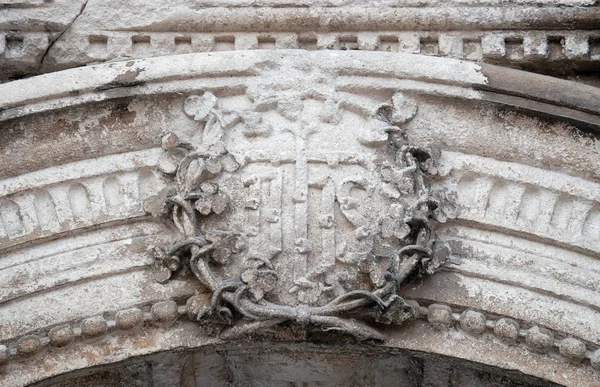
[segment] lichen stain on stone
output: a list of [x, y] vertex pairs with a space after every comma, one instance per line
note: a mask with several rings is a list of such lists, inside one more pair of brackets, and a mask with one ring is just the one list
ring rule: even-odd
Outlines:
[[139, 67], [137, 68], [128, 70], [125, 72], [117, 76], [111, 81], [102, 86], [96, 87], [96, 91], [102, 91], [116, 88], [127, 87], [139, 86], [145, 83], [142, 81], [136, 80], [139, 74], [146, 69]]
[[156, 336], [152, 335], [146, 335], [142, 337], [140, 337], [134, 342], [133, 343], [133, 350], [152, 348], [156, 346], [157, 339]]
[[91, 351], [82, 351], [80, 352], [79, 353], [80, 357], [85, 358], [86, 362], [91, 365], [96, 364], [97, 361], [99, 356], [93, 352]]
[[462, 282], [461, 276], [447, 271], [443, 271], [434, 276], [423, 277], [421, 281], [413, 283], [412, 288], [409, 284], [406, 289], [400, 289], [407, 297], [418, 301], [424, 299], [434, 299], [451, 303], [463, 301], [469, 299], [474, 299], [473, 295], [469, 294], [469, 290]]
[[49, 364], [44, 363], [43, 366], [44, 371], [48, 373], [54, 370], [54, 367]]
[[129, 105], [125, 102], [120, 102], [115, 105], [107, 116], [103, 117], [99, 119], [99, 123], [103, 126], [108, 127], [113, 127], [121, 125], [128, 125], [134, 123], [137, 115], [135, 111], [129, 110]]

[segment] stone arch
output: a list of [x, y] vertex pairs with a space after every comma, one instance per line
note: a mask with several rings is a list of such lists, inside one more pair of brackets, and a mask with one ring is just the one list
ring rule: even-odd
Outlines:
[[[181, 239], [185, 224], [148, 216], [163, 210], [133, 195], [122, 211], [105, 211], [100, 198], [84, 223], [68, 222], [72, 187], [83, 187], [96, 198], [103, 196], [108, 178], [163, 195], [184, 155], [166, 154], [174, 138], [164, 132], [175, 132], [191, 144], [203, 144], [218, 136], [234, 150], [251, 149], [241, 158], [218, 152], [201, 159], [206, 174], [231, 173], [255, 160], [258, 165], [246, 179], [226, 181], [223, 186], [204, 185], [196, 214], [223, 213], [236, 208], [236, 203], [223, 204], [217, 194], [225, 187], [235, 200], [249, 198], [240, 213], [253, 217], [254, 199], [269, 206], [258, 214], [259, 231], [268, 226], [268, 238], [256, 243], [291, 245], [299, 252], [317, 241], [326, 253], [328, 222], [322, 222], [317, 240], [308, 233], [298, 244], [278, 228], [288, 214], [315, 216], [323, 208], [296, 206], [315, 189], [330, 185], [312, 177], [317, 165], [334, 179], [341, 168], [360, 174], [364, 164], [374, 172], [383, 156], [372, 143], [356, 145], [345, 139], [366, 128], [385, 145], [389, 135], [401, 128], [414, 146], [440, 145], [441, 151], [431, 186], [444, 194], [435, 228], [438, 240], [449, 244], [452, 253], [441, 271], [402, 285], [398, 294], [410, 301], [415, 318], [396, 327], [377, 326], [388, 339], [381, 344], [355, 342], [347, 347], [381, 354], [387, 351], [419, 351], [425, 357], [448, 356], [468, 368], [475, 362], [505, 370], [510, 369], [551, 383], [594, 386], [598, 379], [598, 288], [598, 237], [588, 219], [595, 219], [600, 195], [597, 136], [600, 125], [600, 92], [594, 87], [517, 70], [451, 59], [399, 53], [258, 50], [254, 51], [189, 54], [112, 63], [62, 71], [0, 85], [0, 117], [8, 131], [24, 128], [21, 145], [29, 151], [17, 157], [0, 156], [8, 174], [0, 186], [2, 196], [18, 203], [23, 219], [35, 223], [34, 193], [44, 189], [52, 199], [60, 227], [3, 237], [1, 266], [4, 288], [0, 298], [0, 335], [3, 379], [0, 385], [25, 385], [56, 376], [91, 367], [138, 359], [167, 351], [199, 350], [242, 343], [250, 348], [258, 342], [286, 343], [322, 340], [332, 346], [351, 339], [342, 334], [304, 331], [305, 326], [318, 325], [304, 309], [294, 309], [295, 330], [277, 320], [265, 331], [237, 337], [229, 344], [198, 324], [198, 305], [210, 305], [212, 292], [190, 273], [168, 274], [147, 255], [148, 246], [167, 246]], [[275, 143], [277, 152], [260, 152], [272, 143], [265, 134], [276, 129], [268, 125], [294, 122], [291, 115], [273, 117], [282, 109], [295, 109], [293, 102], [272, 100], [268, 88], [276, 90], [275, 97], [290, 91], [288, 79], [302, 79], [311, 92], [325, 94], [324, 100], [358, 105], [371, 114], [339, 113], [350, 123], [341, 137], [325, 134], [312, 143], [309, 134], [291, 135], [289, 130]], [[297, 179], [304, 167], [305, 197], [280, 189], [270, 163], [286, 173], [293, 160]], [[70, 150], [60, 155], [43, 153], [44, 145], [30, 140], [42, 120], [61, 134], [52, 140]], [[418, 189], [418, 183], [383, 179], [390, 199]], [[200, 96], [219, 112], [220, 127], [210, 127], [200, 104]], [[330, 153], [308, 152], [303, 165], [290, 150], [317, 147], [328, 143]], [[275, 204], [286, 194], [293, 198], [278, 212]], [[139, 181], [150, 169], [155, 186]], [[357, 156], [343, 153], [354, 146], [365, 150]], [[326, 191], [319, 191], [317, 203], [325, 203]], [[321, 117], [321, 112], [306, 110], [309, 118]], [[336, 96], [321, 91], [323, 84], [331, 87]], [[398, 109], [381, 119], [380, 115], [393, 107]], [[113, 138], [107, 146], [99, 133]], [[336, 128], [329, 120], [323, 127]]]

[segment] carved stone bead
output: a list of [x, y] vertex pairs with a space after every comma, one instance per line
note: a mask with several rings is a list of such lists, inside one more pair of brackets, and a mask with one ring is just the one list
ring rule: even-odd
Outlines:
[[437, 304], [433, 304], [428, 307], [427, 316], [428, 321], [434, 328], [439, 329], [443, 329], [447, 327], [452, 325], [452, 312], [449, 306], [445, 305]]
[[560, 354], [568, 359], [573, 362], [578, 362], [582, 360], [585, 356], [587, 351], [584, 343], [576, 339], [572, 338], [566, 338], [559, 343], [559, 350]]
[[510, 342], [514, 342], [517, 340], [519, 333], [519, 324], [515, 321], [511, 319], [507, 318], [502, 318], [497, 321], [494, 327], [494, 334], [498, 337], [506, 341]]
[[595, 351], [589, 356], [590, 362], [592, 367], [597, 370], [600, 371], [600, 349], [599, 349]]
[[48, 334], [50, 341], [51, 346], [60, 347], [66, 346], [72, 342], [74, 338], [74, 334], [73, 331], [69, 325], [65, 325], [57, 327], [50, 330]]
[[158, 322], [167, 323], [173, 322], [177, 319], [178, 315], [178, 307], [175, 301], [171, 300], [159, 302], [152, 306], [151, 311], [153, 319]]
[[38, 351], [41, 347], [41, 341], [39, 337], [34, 335], [25, 336], [18, 340], [17, 345], [17, 353], [24, 355], [29, 355], [34, 353]]
[[0, 364], [4, 363], [4, 362], [8, 361], [9, 357], [9, 354], [8, 349], [6, 346], [2, 345], [0, 345]]
[[485, 316], [481, 313], [471, 310], [467, 310], [462, 313], [460, 317], [460, 324], [461, 328], [470, 334], [474, 335], [478, 335], [482, 334], [485, 330], [486, 326], [486, 320]]
[[527, 344], [535, 350], [539, 352], [544, 353], [548, 352], [551, 348], [554, 341], [553, 334], [549, 331], [543, 328], [535, 326], [528, 330], [525, 339]]
[[86, 337], [95, 337], [99, 336], [103, 334], [107, 331], [107, 324], [105, 319], [101, 316], [97, 316], [86, 319], [81, 324], [82, 334]]
[[116, 313], [115, 318], [115, 323], [117, 328], [125, 330], [133, 328], [138, 325], [143, 321], [143, 312], [138, 308], [130, 308], [132, 309], [123, 310]]

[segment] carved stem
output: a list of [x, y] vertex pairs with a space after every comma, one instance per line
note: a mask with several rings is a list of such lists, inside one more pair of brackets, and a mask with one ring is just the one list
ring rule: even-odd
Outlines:
[[386, 336], [374, 329], [355, 320], [346, 320], [341, 318], [330, 316], [313, 316], [310, 320], [314, 323], [329, 326], [323, 330], [340, 330], [351, 334], [360, 339], [375, 339], [383, 341], [387, 340]]
[[190, 261], [190, 267], [193, 273], [198, 279], [213, 292], [218, 289], [220, 281], [212, 274], [212, 272], [208, 266], [208, 263], [203, 259], [201, 259], [203, 253], [197, 252], [193, 252]]
[[[357, 300], [350, 301], [340, 304], [335, 304], [336, 299], [324, 306], [311, 308], [312, 313], [319, 315], [335, 315], [341, 313], [348, 312], [367, 305], [374, 301], [371, 299], [362, 298]], [[391, 293], [394, 292], [394, 284], [391, 282], [387, 282], [383, 287], [375, 290], [371, 293], [378, 298], [382, 298]]]

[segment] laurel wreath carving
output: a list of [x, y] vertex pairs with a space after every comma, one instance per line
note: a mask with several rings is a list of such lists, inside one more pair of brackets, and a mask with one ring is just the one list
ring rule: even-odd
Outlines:
[[[267, 135], [272, 129], [256, 111], [235, 112], [221, 108], [218, 98], [206, 91], [202, 96], [188, 96], [184, 106], [186, 114], [205, 125], [201, 140], [185, 142], [172, 132], [162, 136], [163, 155], [157, 166], [162, 172], [173, 177], [175, 184], [144, 202], [145, 211], [156, 217], [169, 217], [184, 238], [169, 248], [157, 246], [149, 250], [154, 260], [154, 275], [162, 284], [183, 267], [188, 268], [198, 280], [212, 292], [211, 305], [203, 305], [196, 296], [188, 300], [188, 311], [198, 322], [219, 332], [222, 337], [235, 337], [290, 321], [309, 329], [338, 330], [348, 333], [359, 339], [387, 339], [373, 324], [400, 324], [416, 316], [416, 310], [399, 295], [400, 286], [413, 276], [432, 274], [443, 265], [449, 253], [448, 249], [433, 237], [432, 220], [442, 221], [455, 216], [455, 211], [444, 197], [431, 192], [428, 179], [435, 171], [440, 152], [433, 147], [423, 148], [411, 145], [400, 126], [416, 115], [416, 105], [400, 93], [396, 94], [390, 103], [381, 105], [372, 113], [371, 128], [365, 128], [364, 142], [386, 140], [390, 151], [395, 152], [395, 164], [380, 168], [383, 194], [397, 201], [387, 217], [380, 222], [380, 232], [402, 242], [402, 247], [391, 257], [366, 256], [361, 265], [368, 266], [373, 289], [355, 289], [345, 292], [323, 306], [304, 305], [290, 306], [269, 302], [269, 295], [278, 285], [278, 274], [270, 260], [244, 257], [247, 247], [244, 237], [238, 232], [223, 230], [201, 231], [202, 217], [223, 215], [228, 211], [229, 197], [214, 180], [221, 173], [233, 173], [241, 166], [222, 141], [225, 131], [239, 123], [245, 124], [245, 136]], [[320, 119], [332, 123], [339, 121], [338, 102], [327, 99]], [[244, 265], [238, 277], [227, 276], [225, 269], [233, 256], [243, 257]], [[295, 101], [282, 101], [279, 108], [293, 119]], [[411, 193], [417, 200], [403, 201], [403, 195]]]

